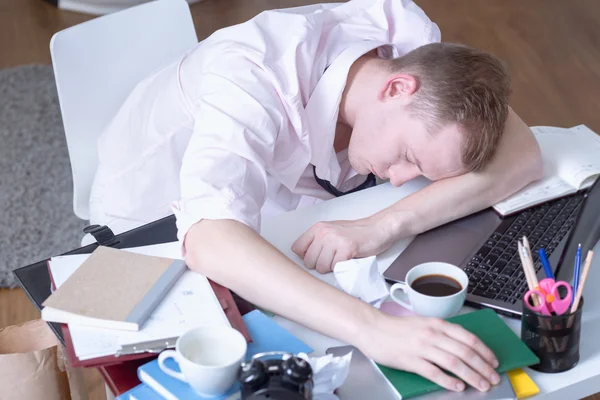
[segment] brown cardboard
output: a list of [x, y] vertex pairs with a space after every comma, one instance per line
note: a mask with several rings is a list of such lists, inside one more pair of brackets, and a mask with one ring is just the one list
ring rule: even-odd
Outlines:
[[80, 371], [67, 368], [57, 339], [44, 321], [40, 319], [9, 327], [0, 330], [0, 400], [10, 399], [35, 400], [39, 399], [52, 400], [87, 400], [84, 382]]

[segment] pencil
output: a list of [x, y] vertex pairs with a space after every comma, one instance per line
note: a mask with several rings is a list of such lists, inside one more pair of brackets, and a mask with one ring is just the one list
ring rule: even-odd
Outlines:
[[[530, 291], [535, 289], [531, 275], [525, 259], [525, 248], [518, 239], [518, 249], [519, 255], [525, 276], [528, 287]], [[532, 295], [531, 298], [534, 306], [538, 306], [539, 304], [538, 298], [534, 295]]]
[[525, 266], [524, 253], [524, 248], [520, 240], [517, 241], [518, 245], [518, 252], [523, 270], [529, 290], [533, 290], [532, 284], [531, 281], [528, 270]]
[[570, 313], [574, 313], [577, 309], [582, 295], [587, 276], [591, 263], [593, 256], [593, 251], [589, 249], [586, 259], [581, 278], [581, 281], [577, 288], [577, 292], [573, 303], [571, 308]]
[[533, 259], [530, 246], [526, 236], [523, 236], [523, 243], [525, 248], [526, 254], [527, 267], [529, 268], [532, 280], [532, 285], [533, 283], [535, 289], [536, 288], [540, 285], [539, 284], [536, 273], [533, 263]]

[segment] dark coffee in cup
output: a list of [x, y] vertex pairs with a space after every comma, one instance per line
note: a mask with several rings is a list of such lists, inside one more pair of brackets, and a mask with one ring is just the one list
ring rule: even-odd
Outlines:
[[436, 297], [441, 297], [453, 295], [461, 291], [462, 287], [458, 281], [448, 276], [436, 274], [422, 276], [414, 280], [410, 286], [411, 286], [413, 290], [424, 295]]
[[395, 283], [390, 289], [391, 298], [397, 303], [418, 315], [445, 319], [456, 315], [464, 305], [466, 299], [469, 280], [464, 270], [454, 265], [442, 262], [428, 262], [416, 266], [410, 269], [406, 275], [405, 282]]

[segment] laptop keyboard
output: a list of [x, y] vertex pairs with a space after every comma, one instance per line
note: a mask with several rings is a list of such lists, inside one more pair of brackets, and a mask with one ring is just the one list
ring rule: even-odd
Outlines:
[[544, 248], [549, 257], [574, 224], [584, 193], [579, 193], [574, 196], [558, 199], [530, 209], [525, 210], [512, 217], [506, 218], [490, 236], [486, 242], [476, 253], [464, 269], [469, 277], [468, 293], [513, 304], [520, 300], [528, 288], [518, 253], [518, 247], [517, 240], [527, 236], [532, 252], [536, 273], [542, 268], [537, 252], [539, 248]]

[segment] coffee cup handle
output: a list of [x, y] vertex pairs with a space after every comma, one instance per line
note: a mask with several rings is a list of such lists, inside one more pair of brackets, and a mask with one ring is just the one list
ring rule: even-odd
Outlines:
[[175, 371], [165, 365], [165, 360], [169, 358], [173, 358], [176, 362], [178, 361], [177, 356], [177, 352], [174, 350], [165, 350], [159, 354], [158, 361], [159, 368], [166, 374], [181, 381], [186, 382], [184, 375], [180, 372]]
[[395, 293], [397, 290], [401, 290], [408, 301], [408, 294], [406, 293], [407, 287], [407, 285], [403, 283], [397, 283], [393, 285], [392, 285], [390, 289], [390, 295], [393, 300], [394, 301], [399, 304], [411, 311], [413, 311], [413, 308], [411, 304], [399, 298]]

